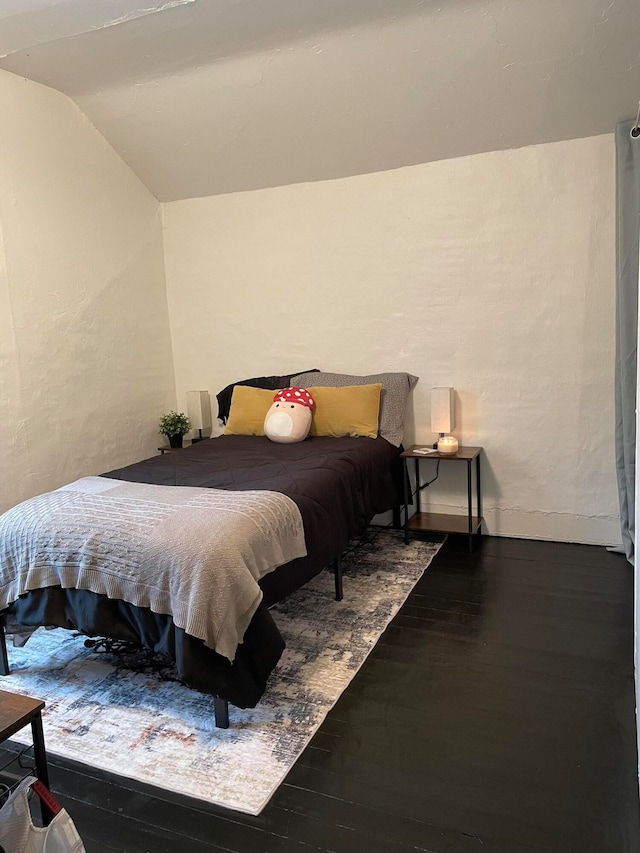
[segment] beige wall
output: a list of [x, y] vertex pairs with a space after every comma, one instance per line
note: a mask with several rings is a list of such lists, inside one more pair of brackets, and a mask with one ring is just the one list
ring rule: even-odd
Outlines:
[[0, 71], [1, 130], [0, 135], [0, 425], [0, 511], [25, 498], [87, 474], [96, 474], [155, 452], [158, 443], [157, 418], [176, 401], [163, 265], [161, 218], [157, 202], [72, 102], [58, 92]]
[[[405, 370], [419, 375], [407, 440], [431, 441], [429, 389], [435, 385], [452, 385], [457, 389], [460, 418], [456, 433], [464, 444], [484, 446], [485, 517], [492, 534], [607, 543], [619, 540], [613, 446], [614, 257], [614, 137], [605, 136], [465, 157], [364, 176], [169, 203], [163, 209], [167, 284], [179, 406], [191, 387], [216, 391], [237, 378], [313, 367], [353, 373]], [[435, 509], [461, 508], [466, 492], [464, 479], [442, 466], [440, 481], [430, 490]]]
[[[58, 92], [1, 72], [0, 95], [4, 118], [0, 146], [0, 313], [0, 508], [85, 474], [98, 473], [156, 452], [158, 416], [172, 406], [184, 407], [186, 390], [206, 387], [212, 394], [239, 377], [313, 367], [358, 373], [405, 369], [420, 376], [410, 412], [407, 441], [430, 441], [429, 388], [451, 383], [458, 392], [460, 441], [484, 446], [485, 515], [490, 533], [606, 543], [619, 539], [613, 454], [614, 236], [614, 155], [612, 135], [460, 158], [363, 176], [164, 204], [164, 264], [159, 205], [76, 107]], [[462, 509], [465, 490], [458, 471], [444, 467], [429, 496], [435, 510]]]

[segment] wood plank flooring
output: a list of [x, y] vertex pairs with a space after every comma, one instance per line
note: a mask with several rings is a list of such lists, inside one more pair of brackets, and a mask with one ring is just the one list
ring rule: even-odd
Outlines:
[[633, 571], [624, 558], [600, 547], [486, 537], [476, 552], [468, 553], [466, 540], [449, 539], [264, 812], [255, 818], [143, 787], [50, 757], [51, 786], [72, 815], [90, 853], [212, 853], [219, 850], [240, 853], [335, 853], [427, 851], [437, 853], [548, 851], [552, 853], [635, 853], [640, 850], [640, 812], [638, 800], [633, 674]]

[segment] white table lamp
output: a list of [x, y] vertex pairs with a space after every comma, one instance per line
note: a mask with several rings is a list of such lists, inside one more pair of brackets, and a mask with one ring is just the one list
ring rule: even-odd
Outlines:
[[435, 445], [440, 453], [447, 454], [455, 454], [458, 450], [458, 439], [449, 434], [455, 426], [455, 397], [453, 387], [434, 387], [431, 392], [431, 427], [433, 432], [439, 433], [440, 438]]
[[212, 423], [210, 397], [208, 391], [188, 391], [186, 395], [187, 399], [187, 412], [192, 428], [199, 430], [199, 437], [191, 441], [200, 441], [203, 437], [203, 430], [211, 429]]

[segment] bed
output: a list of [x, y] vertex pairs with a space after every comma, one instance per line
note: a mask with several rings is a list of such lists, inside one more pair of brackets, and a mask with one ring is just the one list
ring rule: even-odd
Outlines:
[[[2, 613], [24, 626], [51, 625], [75, 630], [88, 635], [133, 642], [169, 657], [175, 663], [179, 678], [187, 685], [214, 697], [216, 725], [228, 726], [228, 705], [255, 707], [284, 649], [284, 642], [268, 608], [298, 588], [338, 559], [351, 538], [361, 533], [375, 515], [395, 508], [402, 502], [400, 444], [390, 441], [379, 427], [375, 437], [313, 435], [301, 443], [276, 444], [263, 435], [233, 433], [233, 417], [229, 418], [225, 435], [197, 442], [178, 451], [153, 457], [101, 475], [106, 484], [144, 484], [144, 488], [179, 487], [182, 492], [248, 495], [258, 492], [277, 493], [294, 504], [302, 521], [306, 553], [268, 571], [259, 579], [260, 599], [233, 655], [219, 654], [201, 637], [180, 626], [173, 615], [86, 588], [76, 588], [66, 582], [29, 589], [10, 601]], [[341, 383], [340, 375], [313, 373], [315, 384]], [[289, 378], [292, 384], [309, 383], [307, 375]], [[405, 379], [402, 419], [411, 380]], [[6, 649], [0, 648], [5, 672], [9, 672]], [[396, 401], [387, 397], [388, 413], [398, 409]], [[350, 377], [364, 383], [370, 377]], [[329, 576], [327, 595], [333, 592]], [[336, 579], [336, 594], [339, 598], [339, 585]]]

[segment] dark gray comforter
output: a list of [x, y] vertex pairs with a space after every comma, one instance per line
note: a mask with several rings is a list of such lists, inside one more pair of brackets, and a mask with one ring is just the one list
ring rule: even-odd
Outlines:
[[[148, 648], [167, 654], [175, 661], [180, 678], [188, 685], [227, 700], [240, 707], [254, 707], [264, 691], [266, 681], [285, 648], [282, 638], [267, 608], [307, 582], [342, 552], [352, 537], [363, 531], [374, 515], [398, 505], [399, 450], [381, 438], [311, 438], [295, 444], [277, 444], [262, 436], [221, 436], [103, 474], [109, 478], [160, 485], [187, 486], [236, 490], [272, 490], [285, 494], [297, 504], [303, 519], [307, 556], [281, 566], [260, 581], [264, 596], [232, 663], [174, 625], [170, 617], [83, 590], [52, 588], [29, 592], [11, 607], [14, 617], [24, 625], [50, 624], [78, 630], [90, 635], [137, 641]], [[332, 595], [332, 583], [327, 583], [327, 596]]]

